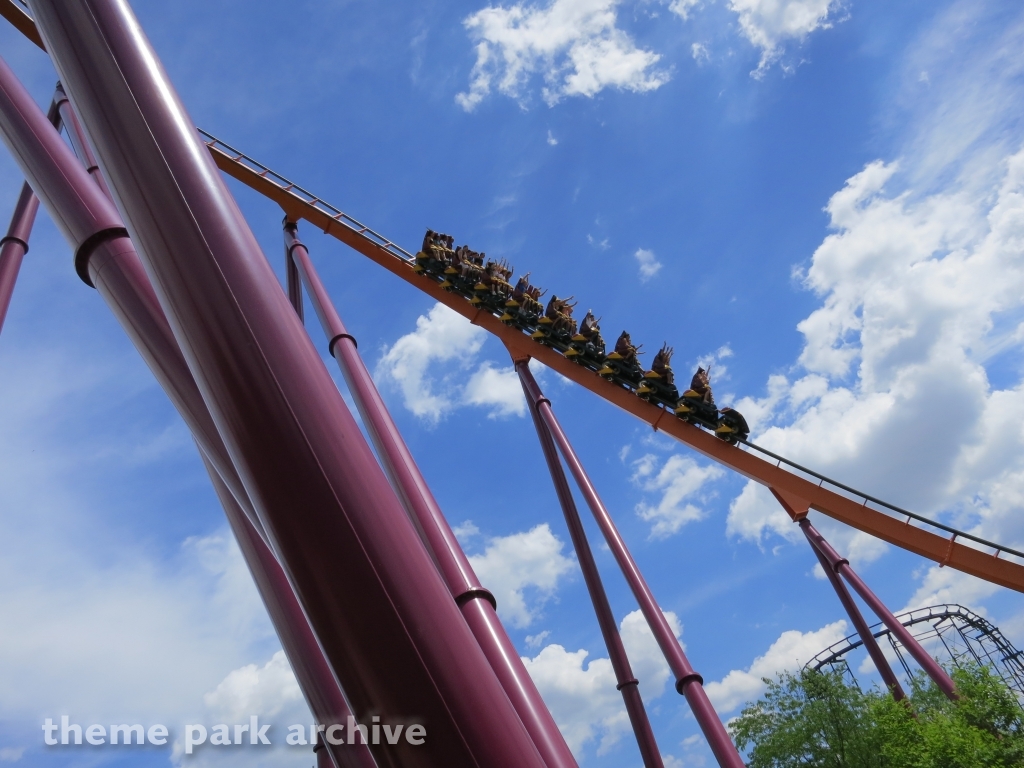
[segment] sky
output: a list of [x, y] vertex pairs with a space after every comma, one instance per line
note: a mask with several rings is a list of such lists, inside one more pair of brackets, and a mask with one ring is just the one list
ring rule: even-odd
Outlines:
[[[594, 310], [611, 340], [626, 328], [648, 355], [668, 341], [680, 376], [711, 361], [716, 399], [745, 413], [755, 442], [882, 498], [1014, 547], [1024, 546], [1024, 136], [1024, 10], [1015, 4], [972, 0], [890, 3], [873, 0], [549, 0], [520, 4], [337, 1], [183, 0], [172, 4], [135, 0], [134, 9], [196, 123], [414, 252], [428, 226], [531, 274], [533, 282]], [[287, 725], [311, 720], [185, 427], [100, 298], [75, 276], [68, 247], [41, 212], [0, 342], [0, 766], [311, 766], [309, 747], [283, 746]], [[508, 357], [493, 339], [337, 242], [300, 226], [315, 262], [414, 454], [582, 766], [641, 765], [561, 515]], [[534, 364], [543, 387], [724, 720], [761, 694], [761, 678], [796, 668], [852, 630], [800, 533], [767, 493]], [[813, 520], [893, 610], [956, 601], [988, 617], [1019, 647], [1024, 643], [1024, 608], [1017, 594], [944, 568], [813, 514]], [[592, 521], [585, 522], [667, 766], [711, 766], [713, 761]], [[64, 715], [77, 724], [167, 724], [166, 746], [45, 747], [41, 724]], [[269, 724], [274, 747], [182, 748], [184, 723], [245, 723], [252, 714]], [[0, 52], [45, 109], [56, 77], [46, 56], [1, 24]], [[279, 208], [232, 182], [230, 186], [279, 277], [284, 274]], [[22, 174], [5, 151], [0, 154], [0, 212], [13, 209]], [[865, 685], [877, 678], [855, 658]]]

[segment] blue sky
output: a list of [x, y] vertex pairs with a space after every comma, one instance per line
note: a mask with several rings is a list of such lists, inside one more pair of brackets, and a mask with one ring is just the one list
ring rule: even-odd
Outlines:
[[[758, 442], [874, 494], [1020, 547], [1024, 496], [1024, 156], [1020, 142], [1024, 14], [1010, 3], [791, 0], [547, 1], [531, 5], [333, 2], [137, 2], [133, 5], [196, 123], [414, 251], [426, 226], [448, 232], [600, 314], [607, 337], [625, 328], [651, 352], [665, 340], [675, 347], [677, 372], [714, 359], [716, 397], [746, 413]], [[40, 723], [66, 713], [78, 723], [165, 722], [179, 740], [183, 723], [242, 722], [257, 713], [281, 742], [287, 725], [309, 719], [185, 428], [98, 296], [75, 277], [67, 246], [41, 213], [0, 344], [0, 763], [47, 766], [304, 765], [308, 752], [240, 748], [185, 757], [169, 749], [43, 748]], [[306, 228], [300, 232], [452, 525], [456, 527], [583, 766], [640, 766], [531, 425], [501, 347], [345, 247]], [[665, 610], [673, 612], [691, 660], [726, 719], [760, 691], [758, 677], [797, 666], [849, 630], [803, 539], [765, 494], [548, 372], [541, 382]], [[1019, 645], [1024, 641], [1024, 612], [1018, 597], [823, 521], [819, 525], [893, 609], [950, 600], [984, 613]], [[713, 764], [696, 725], [632, 612], [636, 609], [606, 549], [596, 552], [663, 750], [673, 767]], [[7, 26], [0, 26], [1, 53], [45, 108], [56, 78], [48, 60]], [[232, 188], [269, 258], [281, 274], [280, 210], [244, 188]], [[22, 179], [9, 155], [0, 155], [0, 211], [12, 210]]]

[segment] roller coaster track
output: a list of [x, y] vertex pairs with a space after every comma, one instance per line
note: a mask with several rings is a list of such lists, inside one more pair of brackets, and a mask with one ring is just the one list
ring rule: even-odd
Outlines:
[[[304, 220], [358, 252], [500, 339], [515, 360], [533, 358], [593, 393], [720, 464], [770, 489], [794, 521], [803, 517], [811, 509], [889, 543], [946, 566], [1024, 593], [1024, 553], [907, 511], [842, 484], [748, 442], [749, 451], [730, 444], [697, 427], [682, 421], [663, 408], [638, 397], [632, 392], [567, 359], [560, 352], [536, 342], [521, 331], [505, 325], [486, 309], [479, 309], [462, 296], [444, 291], [432, 277], [414, 272], [414, 255], [359, 221], [205, 131], [200, 131], [217, 166], [226, 174], [280, 205], [290, 220]], [[44, 46], [32, 20], [14, 0], [0, 0], [0, 13], [40, 49]], [[912, 521], [942, 533], [911, 525]]]

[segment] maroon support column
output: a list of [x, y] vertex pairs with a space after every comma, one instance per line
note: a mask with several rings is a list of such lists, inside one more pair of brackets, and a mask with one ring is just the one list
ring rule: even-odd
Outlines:
[[67, 97], [62, 85], [57, 83], [54, 101], [66, 128], [70, 140], [75, 152], [85, 167], [87, 171], [108, 198], [112, 198], [110, 191], [100, 171], [94, 155], [87, 142], [84, 131]]
[[[277, 560], [251, 521], [256, 518], [247, 495], [237, 499], [201, 445], [196, 443], [222, 506], [308, 705], [320, 724], [346, 723], [351, 711], [314, 637]], [[188, 404], [179, 408], [188, 423], [196, 429], [197, 413], [208, 425], [212, 423], [195, 387], [185, 362], [173, 341], [169, 326], [157, 307], [152, 316], [140, 322], [137, 313], [129, 313], [131, 326], [163, 330], [142, 335], [136, 343], [150, 350], [164, 350], [162, 367], [175, 369], [176, 373], [164, 387], [181, 390], [176, 399]], [[75, 147], [92, 178], [109, 198], [109, 193], [87, 144], [80, 125], [62, 89], [58, 85], [57, 104]], [[338, 768], [375, 768], [376, 764], [365, 744], [340, 745], [330, 744], [321, 759]], [[141, 263], [135, 255], [127, 259], [135, 290], [151, 296], [152, 290], [142, 273]], [[218, 436], [214, 431], [207, 448], [219, 452], [221, 464], [237, 489], [242, 488]], [[111, 293], [102, 289], [111, 285], [110, 274], [119, 270], [120, 264], [94, 275], [103, 295], [110, 299]], [[123, 291], [117, 295], [117, 306], [139, 306]], [[156, 307], [155, 298], [147, 306]], [[210, 430], [199, 425], [199, 432]]]
[[616, 677], [617, 689], [621, 691], [629, 718], [646, 768], [663, 768], [663, 761], [638, 688], [639, 682], [634, 676], [591, 550], [554, 443], [528, 391], [527, 401], [562, 510]]
[[[4, 62], [0, 58], [0, 129], [4, 140], [74, 252], [76, 270], [85, 282], [98, 289], [201, 445], [238, 499], [248, 499], [169, 327], [142, 266], [114, 206], [91, 179]], [[253, 522], [262, 530], [261, 523], [250, 508]]]
[[[296, 264], [291, 254], [291, 249], [288, 244], [286, 236], [285, 249], [285, 257], [286, 289], [289, 300], [298, 316], [300, 321], [304, 321], [304, 314], [302, 290], [302, 284]], [[287, 230], [287, 219], [286, 221], [286, 232]]]
[[900, 701], [906, 698], [905, 692], [878, 644], [867, 623], [845, 585], [811, 539], [806, 528], [800, 525], [825, 573], [856, 629], [875, 666], [894, 699]]
[[2, 330], [14, 288], [24, 256], [28, 251], [28, 240], [35, 218], [39, 202], [27, 181], [23, 186], [6, 235], [0, 242], [0, 330]]
[[958, 698], [953, 681], [942, 667], [927, 652], [913, 636], [895, 617], [884, 604], [852, 569], [848, 561], [840, 556], [805, 517], [798, 522], [808, 539], [827, 562], [826, 572], [831, 569], [835, 573], [842, 575], [920, 665], [947, 697], [953, 700]]
[[118, 0], [81, 0], [75, 3], [35, 0], [31, 9], [138, 248], [178, 342], [292, 586], [331, 665], [361, 721], [378, 714], [384, 721], [425, 724], [428, 735], [424, 744], [372, 745], [371, 750], [381, 765], [542, 766], [542, 760], [483, 655], [286, 298], [130, 9]]
[[[310, 259], [307, 248], [297, 237], [297, 224], [285, 220], [284, 231], [286, 254], [305, 286], [328, 339], [328, 349], [339, 365], [392, 484], [412, 517], [463, 615], [512, 703], [549, 768], [576, 767], [575, 760], [496, 614], [493, 596], [480, 583], [387, 409], [358, 352], [355, 340], [346, 330]], [[296, 300], [289, 292], [294, 306]]]
[[[23, 185], [6, 235], [0, 241], [0, 332], [3, 326], [23, 259], [29, 250], [28, 242], [40, 202], [27, 181]], [[58, 131], [61, 124], [61, 117], [56, 102], [51, 104], [47, 118]]]
[[552, 411], [549, 401], [544, 397], [529, 368], [528, 360], [518, 360], [516, 367], [528, 399], [533, 402], [575, 479], [630, 587], [650, 628], [676, 679], [676, 690], [685, 696], [719, 764], [731, 768], [742, 768], [744, 763], [706, 694], [701, 676], [694, 671], [621, 536]]
[[[329, 726], [337, 723], [347, 725], [348, 717], [353, 714], [326, 661], [285, 576], [276, 558], [249, 523], [244, 513], [214, 467], [199, 449], [214, 487], [287, 657], [308, 705], [318, 724]], [[328, 745], [326, 749], [337, 768], [375, 768], [376, 764], [366, 746], [358, 744]]]

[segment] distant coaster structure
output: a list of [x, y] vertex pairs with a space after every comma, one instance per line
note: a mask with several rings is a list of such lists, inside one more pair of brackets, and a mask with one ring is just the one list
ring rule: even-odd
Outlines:
[[[539, 321], [512, 323], [507, 302], [485, 301], [475, 285], [453, 292], [444, 270], [429, 268], [430, 253], [416, 255], [194, 125], [127, 2], [120, 0], [0, 0], [0, 14], [50, 56], [60, 77], [49, 116], [43, 114], [7, 65], [0, 59], [0, 133], [27, 180], [0, 252], [0, 323], [6, 312], [40, 201], [72, 247], [76, 272], [108, 305], [189, 427], [310, 709], [323, 728], [316, 747], [320, 766], [576, 766], [572, 754], [496, 614], [494, 598], [479, 581], [385, 406], [297, 231], [302, 220], [342, 242], [500, 339], [508, 349], [521, 383], [645, 767], [664, 765], [571, 492], [567, 467], [633, 594], [719, 765], [739, 767], [744, 763], [703, 687], [528, 364], [538, 361], [722, 465], [767, 487], [805, 535], [883, 679], [898, 699], [905, 694], [849, 590], [856, 592], [927, 674], [952, 699], [957, 695], [951, 678], [809, 522], [811, 509], [924, 557], [1013, 590], [1024, 591], [1024, 554], [866, 495], [753, 444], [740, 421], [691, 409], [687, 391], [677, 400], [651, 375], [623, 377], [608, 358], [553, 339]], [[287, 284], [283, 291], [217, 169], [281, 205]], [[311, 302], [376, 450], [371, 451], [304, 329], [304, 297]], [[426, 725], [427, 741], [343, 738], [347, 720]]]
[[[955, 667], [984, 666], [995, 672], [1015, 695], [1019, 704], [1024, 708], [1024, 662], [1022, 654], [996, 626], [982, 616], [961, 605], [953, 604], [939, 604], [897, 614], [896, 619], [905, 627], [910, 628], [915, 639], [931, 650], [933, 654]], [[857, 678], [849, 664], [849, 656], [864, 644], [856, 632], [820, 651], [805, 665], [806, 669], [839, 671], [851, 678]], [[870, 628], [875, 639], [885, 641], [902, 668], [904, 680], [908, 680], [915, 670], [908, 661], [905, 649], [884, 624], [878, 623]]]

